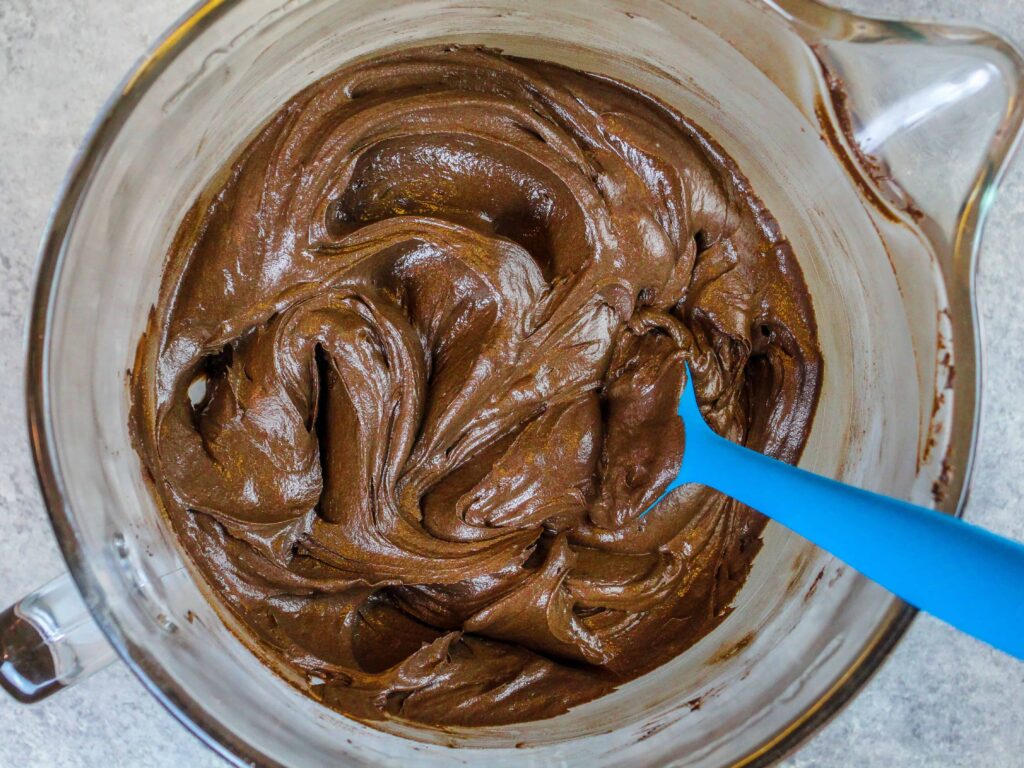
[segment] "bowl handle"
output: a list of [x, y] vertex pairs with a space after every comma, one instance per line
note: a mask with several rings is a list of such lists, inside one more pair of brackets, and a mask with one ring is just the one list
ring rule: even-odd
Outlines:
[[37, 702], [109, 665], [117, 656], [94, 621], [70, 576], [64, 574], [15, 603], [0, 614], [0, 686], [21, 703]]

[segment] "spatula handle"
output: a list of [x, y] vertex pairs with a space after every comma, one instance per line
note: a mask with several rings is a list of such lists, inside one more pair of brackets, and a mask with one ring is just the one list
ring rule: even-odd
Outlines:
[[1020, 659], [1024, 659], [1024, 546], [952, 517], [924, 508], [838, 483], [781, 462], [721, 438], [702, 422], [697, 429], [686, 415], [686, 451], [680, 477], [673, 485], [697, 481], [740, 501], [785, 525], [915, 606]]

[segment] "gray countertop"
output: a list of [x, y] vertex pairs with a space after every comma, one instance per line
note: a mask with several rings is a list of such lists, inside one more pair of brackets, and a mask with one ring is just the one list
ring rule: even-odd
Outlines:
[[[0, 0], [0, 425], [0, 608], [60, 572], [64, 568], [37, 490], [23, 416], [23, 327], [31, 292], [37, 245], [50, 207], [69, 163], [97, 111], [124, 73], [158, 35], [191, 5], [189, 0]], [[918, 618], [884, 666], [851, 705], [785, 764], [791, 768], [818, 766], [980, 766], [1010, 768], [1024, 765], [1024, 666], [926, 616]], [[1024, 161], [1018, 161], [1010, 171], [989, 223], [978, 277], [987, 356], [982, 441], [966, 518], [1002, 533], [1024, 540], [1024, 471], [1024, 410], [1017, 399], [1024, 386], [1024, 350], [1017, 336], [1024, 324], [1019, 254], [1024, 250]], [[123, 665], [118, 664], [41, 704], [26, 708], [0, 697], [0, 766], [215, 766], [224, 764], [183, 729], [144, 690]], [[938, 18], [985, 24], [1024, 45], [1024, 2], [1007, 0], [847, 0], [856, 10], [896, 17]]]

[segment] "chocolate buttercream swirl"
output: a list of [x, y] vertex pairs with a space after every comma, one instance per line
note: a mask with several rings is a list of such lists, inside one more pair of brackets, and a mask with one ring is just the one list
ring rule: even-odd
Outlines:
[[723, 619], [760, 546], [761, 516], [700, 486], [683, 487], [642, 518], [678, 470], [685, 441], [675, 410], [688, 360], [703, 410], [717, 432], [789, 462], [797, 458], [809, 430], [822, 371], [810, 301], [791, 248], [732, 160], [696, 125], [647, 94], [613, 80], [477, 48], [449, 46], [404, 51], [349, 66], [298, 93], [271, 118], [182, 222], [132, 377], [132, 427], [143, 463], [182, 543], [220, 599], [248, 627], [252, 644], [308, 678], [313, 696], [360, 719], [399, 717], [426, 724], [494, 725], [547, 717], [599, 695], [679, 654]]

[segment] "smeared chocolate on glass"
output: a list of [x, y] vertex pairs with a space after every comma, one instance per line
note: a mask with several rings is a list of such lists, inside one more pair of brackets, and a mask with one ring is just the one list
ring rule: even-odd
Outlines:
[[142, 462], [181, 541], [217, 595], [251, 632], [250, 642], [311, 680], [308, 691], [325, 703], [362, 720], [398, 717], [430, 725], [500, 724], [550, 717], [598, 696], [678, 655], [723, 620], [758, 551], [764, 518], [702, 486], [682, 488], [641, 518], [678, 469], [685, 442], [675, 409], [689, 360], [701, 405], [719, 433], [789, 462], [799, 457], [814, 414], [822, 368], [809, 296], [790, 246], [737, 167], [700, 128], [659, 101], [621, 82], [477, 48], [447, 46], [405, 51], [352, 65], [312, 85], [281, 108], [182, 222], [132, 377], [132, 427]]

